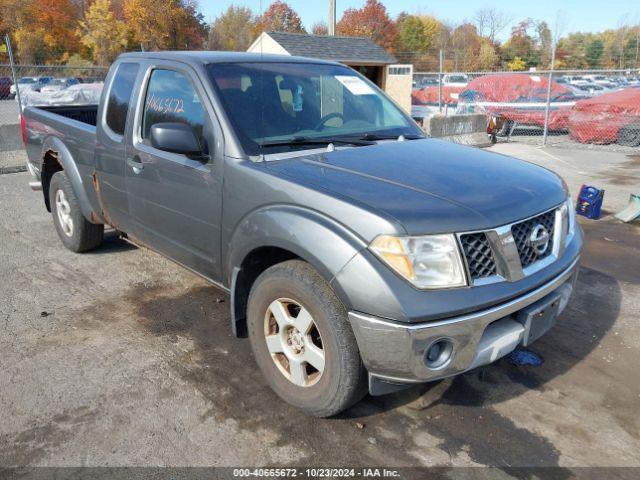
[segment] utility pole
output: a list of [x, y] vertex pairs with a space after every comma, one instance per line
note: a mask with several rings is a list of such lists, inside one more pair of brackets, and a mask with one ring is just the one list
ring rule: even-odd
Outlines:
[[329, 14], [328, 31], [328, 35], [331, 36], [335, 36], [336, 22], [336, 0], [330, 0], [329, 3]]

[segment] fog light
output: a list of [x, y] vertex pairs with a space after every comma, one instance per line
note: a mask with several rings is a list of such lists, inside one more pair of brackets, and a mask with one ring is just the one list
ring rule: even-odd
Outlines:
[[447, 365], [450, 361], [452, 359], [453, 345], [451, 341], [447, 339], [441, 339], [431, 344], [425, 353], [424, 360], [426, 366], [431, 369], [438, 369]]

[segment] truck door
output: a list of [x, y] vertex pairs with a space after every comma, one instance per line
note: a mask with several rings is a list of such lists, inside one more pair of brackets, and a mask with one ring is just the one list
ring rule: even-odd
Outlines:
[[[128, 203], [134, 225], [132, 233], [144, 243], [182, 264], [215, 281], [220, 280], [220, 241], [223, 152], [222, 132], [204, 89], [195, 73], [180, 64], [168, 64], [149, 67], [137, 107], [137, 112], [132, 128], [132, 140], [127, 148], [125, 174]], [[192, 158], [179, 154], [159, 150], [151, 146], [149, 138], [151, 126], [162, 122], [183, 123], [191, 127], [208, 154], [208, 159]]]
[[132, 95], [140, 67], [138, 63], [122, 62], [116, 68], [113, 77], [107, 84], [108, 92], [103, 96], [101, 110], [98, 116], [95, 153], [96, 173], [94, 179], [97, 183], [97, 192], [100, 202], [100, 206], [107, 222], [125, 232], [129, 230], [129, 210], [125, 184], [125, 163], [126, 143], [125, 132], [130, 109]]

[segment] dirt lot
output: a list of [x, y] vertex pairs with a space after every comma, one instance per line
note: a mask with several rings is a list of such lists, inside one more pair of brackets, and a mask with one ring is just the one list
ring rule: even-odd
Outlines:
[[0, 125], [17, 123], [19, 116], [19, 111], [16, 100], [2, 99], [0, 102]]
[[[391, 396], [366, 399], [335, 420], [314, 420], [283, 404], [268, 388], [253, 363], [248, 342], [231, 337], [227, 297], [215, 288], [154, 253], [133, 247], [111, 235], [95, 253], [75, 255], [62, 248], [39, 193], [27, 189], [28, 173], [0, 174], [0, 467], [26, 465], [67, 466], [219, 466], [262, 465], [495, 466], [505, 470], [522, 466], [640, 466], [640, 324], [640, 227], [616, 223], [609, 215], [599, 221], [582, 221], [588, 240], [575, 296], [555, 328], [530, 348], [546, 360], [540, 367], [519, 367], [504, 359], [491, 366], [441, 383], [417, 387]], [[629, 193], [640, 184], [640, 165], [636, 156], [587, 157], [581, 152], [557, 151], [505, 144], [493, 148], [545, 165], [564, 175], [574, 193], [582, 181], [606, 187], [606, 210], [621, 209]], [[568, 478], [571, 472], [560, 470], [557, 478]]]

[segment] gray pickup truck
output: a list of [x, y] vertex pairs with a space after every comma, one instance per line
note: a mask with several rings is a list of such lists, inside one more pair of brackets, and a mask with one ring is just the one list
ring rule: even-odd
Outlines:
[[452, 376], [489, 363], [546, 334], [567, 303], [575, 281], [583, 240], [564, 182], [550, 171], [516, 159], [425, 137], [413, 121], [366, 78], [342, 64], [302, 58], [218, 52], [159, 52], [121, 55], [111, 67], [99, 106], [25, 108], [22, 126], [35, 190], [40, 189], [62, 243], [76, 253], [99, 247], [107, 224], [129, 241], [151, 248], [230, 293], [231, 327], [237, 336], [249, 338], [256, 361], [271, 387], [282, 399], [314, 416], [331, 416], [357, 402], [367, 392], [377, 396], [414, 384]]

